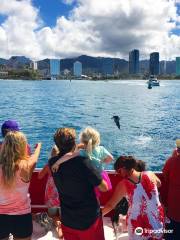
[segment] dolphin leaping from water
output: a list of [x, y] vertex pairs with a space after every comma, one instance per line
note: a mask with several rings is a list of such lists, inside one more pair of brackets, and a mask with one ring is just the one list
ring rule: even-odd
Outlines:
[[110, 119], [113, 119], [117, 127], [120, 129], [120, 117], [116, 115], [117, 116], [114, 116]]

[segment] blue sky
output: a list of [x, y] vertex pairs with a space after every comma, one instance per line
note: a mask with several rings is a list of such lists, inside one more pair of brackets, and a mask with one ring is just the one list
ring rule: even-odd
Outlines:
[[[75, 4], [75, 3], [70, 4], [66, 4], [61, 0], [32, 0], [32, 4], [39, 10], [40, 17], [41, 17], [45, 25], [52, 27], [55, 26], [57, 18], [61, 16], [69, 17], [68, 16], [69, 14], [72, 9], [74, 8]], [[3, 23], [6, 18], [7, 20], [7, 16], [2, 14], [0, 14], [0, 23]], [[0, 2], [1, 4], [1, 0]]]
[[[173, 30], [173, 33], [179, 36], [180, 36], [180, 23], [177, 24], [177, 25], [179, 28]], [[177, 5], [177, 13], [180, 17], [180, 3], [178, 4]]]
[[39, 9], [40, 13], [40, 15], [45, 24], [52, 27], [55, 26], [57, 17], [64, 16], [68, 17], [69, 13], [74, 7], [75, 4], [66, 4], [62, 2], [64, 1], [58, 0], [33, 0], [33, 5], [37, 7]]
[[9, 55], [24, 55], [33, 59], [41, 59], [47, 57], [56, 57], [60, 58], [77, 56], [84, 54], [94, 56], [106, 56], [123, 58], [127, 59], [129, 51], [135, 48], [139, 49], [141, 58], [147, 58], [152, 51], [160, 51], [160, 59], [173, 59], [180, 54], [180, 0], [128, 0], [130, 1], [122, 0], [0, 0], [0, 57], [9, 57]]
[[0, 13], [0, 24], [4, 22], [6, 20], [7, 16], [5, 15], [1, 15]]

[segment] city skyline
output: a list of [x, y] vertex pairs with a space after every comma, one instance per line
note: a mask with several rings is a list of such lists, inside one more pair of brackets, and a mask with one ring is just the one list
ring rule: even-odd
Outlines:
[[0, 52], [2, 57], [7, 58], [13, 55], [23, 55], [35, 60], [46, 58], [66, 58], [72, 56], [86, 55], [123, 58], [128, 59], [128, 54], [131, 49], [140, 49], [141, 53], [142, 59], [146, 59], [150, 52], [160, 51], [161, 60], [175, 59], [180, 53], [180, 0], [156, 0], [141, 0], [137, 1], [111, 0], [98, 1], [94, 0], [24, 0], [20, 1], [16, 0], [0, 0], [1, 7], [0, 12]]
[[147, 74], [154, 75], [174, 76], [179, 76], [180, 67], [179, 62], [180, 57], [176, 57], [176, 60], [168, 61], [159, 61], [159, 53], [157, 52], [150, 53], [150, 57], [149, 60], [143, 60], [139, 59], [139, 50], [135, 49], [129, 52], [129, 61], [124, 59], [100, 57], [95, 57], [84, 55], [79, 56], [74, 58], [54, 59], [50, 59], [46, 58], [39, 61], [34, 61], [24, 56], [13, 56], [8, 60], [0, 58], [0, 74], [5, 77], [8, 73], [19, 74], [21, 72], [28, 75], [28, 71], [33, 77], [39, 73], [43, 78], [55, 77], [61, 75], [73, 75], [77, 77], [81, 75], [92, 76], [92, 75], [97, 77], [101, 76], [112, 76], [116, 77], [120, 75], [125, 76], [128, 74], [132, 77], [132, 76], [141, 77], [147, 75]]

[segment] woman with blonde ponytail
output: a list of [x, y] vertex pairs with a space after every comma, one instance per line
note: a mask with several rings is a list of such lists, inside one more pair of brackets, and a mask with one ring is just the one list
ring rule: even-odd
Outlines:
[[[79, 155], [85, 157], [89, 156], [89, 158], [92, 162], [92, 164], [97, 171], [101, 173], [103, 178], [106, 182], [109, 188], [109, 190], [112, 188], [110, 180], [107, 173], [104, 171], [103, 164], [107, 164], [111, 162], [113, 160], [113, 156], [102, 146], [100, 146], [100, 134], [98, 131], [91, 127], [86, 127], [80, 134], [80, 143], [75, 151], [73, 152], [68, 153], [59, 159], [52, 167], [52, 171], [56, 172], [61, 164], [66, 161], [74, 157]], [[98, 198], [100, 194], [100, 193], [97, 188], [96, 190], [96, 194]]]
[[15, 240], [30, 240], [32, 233], [32, 221], [30, 201], [28, 190], [32, 172], [38, 159], [40, 152], [41, 145], [39, 142], [37, 145], [33, 155], [28, 156], [28, 152], [27, 141], [25, 136], [22, 132], [16, 131], [9, 131], [6, 135], [3, 143], [1, 147], [0, 156], [0, 240], [8, 239], [11, 232]]

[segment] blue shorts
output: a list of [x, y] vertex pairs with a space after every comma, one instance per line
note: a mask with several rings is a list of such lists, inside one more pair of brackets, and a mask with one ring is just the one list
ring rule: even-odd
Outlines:
[[33, 231], [32, 218], [32, 216], [30, 212], [29, 214], [19, 215], [12, 215], [0, 214], [0, 239], [7, 238], [8, 238], [10, 233], [16, 238], [26, 238], [31, 236]]

